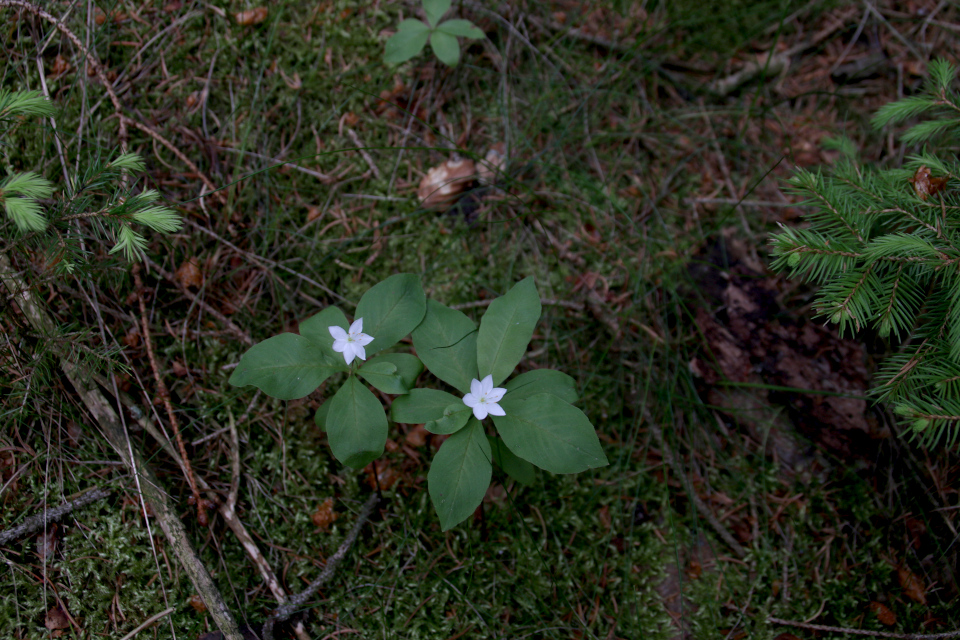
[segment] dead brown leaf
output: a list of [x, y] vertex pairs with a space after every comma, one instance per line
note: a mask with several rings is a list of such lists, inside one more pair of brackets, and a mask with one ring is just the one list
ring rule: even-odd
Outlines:
[[879, 602], [873, 601], [868, 605], [868, 609], [875, 614], [878, 620], [885, 626], [892, 626], [896, 624], [896, 616], [890, 608]]
[[332, 497], [324, 500], [324, 502], [318, 506], [317, 510], [312, 514], [311, 519], [316, 526], [322, 531], [329, 529], [330, 525], [337, 520], [339, 516], [333, 509], [334, 501]]
[[71, 66], [67, 60], [63, 56], [58, 54], [55, 59], [51, 71], [51, 77], [56, 78], [66, 73], [71, 70]]
[[897, 568], [899, 583], [906, 596], [912, 600], [923, 605], [927, 605], [925, 588], [920, 578], [906, 567], [902, 565]]
[[914, 187], [916, 193], [922, 200], [926, 200], [930, 195], [935, 195], [944, 190], [948, 181], [948, 177], [931, 177], [931, 170], [925, 166], [921, 166], [909, 180]]
[[408, 445], [415, 447], [420, 447], [425, 445], [429, 432], [424, 427], [423, 425], [416, 425], [406, 434], [405, 439]]
[[200, 268], [198, 259], [195, 257], [191, 257], [181, 264], [176, 273], [177, 280], [184, 289], [189, 287], [200, 288], [203, 284], [204, 279]]
[[198, 613], [205, 613], [207, 609], [206, 605], [202, 598], [197, 594], [192, 594], [188, 600], [189, 605]]
[[267, 18], [268, 10], [266, 7], [258, 7], [256, 8], [236, 13], [235, 15], [235, 19], [237, 23], [243, 26], [247, 26], [259, 24]]
[[51, 631], [65, 629], [69, 628], [69, 619], [65, 612], [59, 605], [56, 605], [46, 612], [45, 619], [45, 627]]

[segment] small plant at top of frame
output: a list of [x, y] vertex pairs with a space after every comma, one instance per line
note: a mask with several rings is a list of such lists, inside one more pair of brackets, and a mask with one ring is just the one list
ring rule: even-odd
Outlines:
[[[8, 175], [0, 180], [0, 201], [7, 218], [15, 227], [14, 233], [6, 232], [16, 240], [38, 245], [46, 255], [48, 264], [55, 265], [59, 272], [73, 273], [77, 261], [84, 255], [80, 226], [113, 240], [114, 245], [110, 253], [122, 252], [131, 261], [141, 260], [147, 241], [133, 226], [138, 224], [160, 233], [171, 233], [181, 229], [182, 222], [178, 214], [159, 203], [159, 194], [152, 189], [133, 195], [125, 195], [122, 186], [125, 173], [143, 171], [144, 163], [135, 153], [118, 155], [111, 160], [94, 162], [79, 174], [69, 176], [64, 196], [48, 206], [43, 203], [54, 195], [54, 184], [36, 173], [8, 171]], [[41, 117], [55, 115], [55, 107], [38, 92], [0, 90], [0, 142], [4, 139], [12, 122], [27, 116]], [[97, 197], [101, 193], [108, 194], [105, 201]]]
[[[266, 339], [246, 352], [228, 382], [237, 386], [253, 385], [277, 399], [304, 398], [336, 371], [348, 374], [346, 382], [317, 411], [314, 422], [326, 431], [333, 455], [345, 465], [359, 469], [383, 453], [388, 434], [387, 416], [380, 401], [358, 378], [387, 394], [396, 395], [389, 410], [394, 423], [422, 424], [433, 434], [448, 436], [434, 457], [428, 475], [428, 490], [444, 531], [467, 519], [480, 504], [490, 483], [494, 464], [523, 485], [533, 483], [536, 467], [555, 473], [575, 473], [608, 464], [594, 428], [585, 414], [572, 405], [578, 398], [574, 379], [558, 371], [539, 368], [506, 381], [523, 357], [541, 313], [540, 297], [532, 278], [525, 279], [491, 303], [478, 326], [463, 313], [426, 299], [417, 276], [400, 273], [381, 282], [362, 295], [352, 324], [338, 307], [329, 307], [300, 324], [300, 335], [286, 333]], [[462, 396], [435, 388], [414, 388], [423, 367]], [[396, 353], [365, 359], [396, 344], [410, 333], [417, 355]], [[491, 416], [496, 436], [482, 422]]]
[[388, 64], [399, 64], [412, 58], [422, 51], [428, 40], [435, 55], [443, 63], [451, 67], [456, 66], [460, 58], [460, 46], [457, 38], [480, 39], [485, 37], [484, 32], [467, 19], [453, 19], [442, 22], [439, 20], [450, 10], [452, 0], [423, 0], [422, 5], [427, 18], [426, 22], [414, 19], [406, 19], [400, 22], [396, 33], [388, 39], [385, 48], [384, 61]]
[[[881, 337], [896, 339], [902, 346], [883, 363], [874, 393], [878, 399], [892, 403], [895, 412], [909, 423], [912, 432], [929, 445], [944, 438], [952, 446], [960, 434], [960, 196], [955, 188], [960, 178], [960, 165], [954, 153], [938, 154], [925, 150], [909, 159], [903, 168], [880, 170], [862, 165], [851, 142], [840, 140], [832, 142], [842, 152], [840, 161], [826, 173], [798, 170], [790, 183], [812, 208], [806, 216], [810, 228], [786, 227], [772, 238], [773, 268], [821, 285], [816, 302], [817, 314], [839, 325], [841, 332], [873, 327]], [[925, 91], [882, 107], [872, 121], [879, 128], [925, 114], [935, 116], [911, 127], [900, 138], [905, 143], [956, 141], [960, 135], [960, 96], [951, 88], [958, 69], [940, 59], [931, 63]]]

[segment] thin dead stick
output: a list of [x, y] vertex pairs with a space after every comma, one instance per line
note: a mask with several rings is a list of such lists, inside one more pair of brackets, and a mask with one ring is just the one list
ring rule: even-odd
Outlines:
[[37, 531], [48, 524], [56, 521], [75, 510], [107, 497], [112, 493], [107, 489], [95, 489], [85, 493], [77, 498], [61, 505], [29, 517], [16, 527], [0, 532], [0, 545], [4, 545], [14, 540]]
[[[741, 558], [747, 556], [746, 551], [733, 537], [727, 529], [722, 526], [707, 506], [691, 487], [688, 493], [698, 513], [714, 530], [727, 545]], [[668, 445], [659, 426], [652, 418], [648, 411], [644, 407], [643, 412], [646, 421], [654, 435], [668, 464], [681, 481], [685, 477], [672, 449]]]
[[280, 607], [275, 615], [268, 619], [264, 624], [263, 631], [264, 640], [273, 640], [273, 627], [276, 622], [282, 622], [286, 620], [305, 604], [317, 591], [321, 586], [329, 580], [357, 538], [362, 527], [370, 517], [381, 498], [378, 493], [373, 493], [367, 500], [361, 510], [353, 527], [335, 553], [328, 558], [324, 569], [318, 577], [302, 592], [290, 598], [289, 603]]
[[148, 357], [157, 387], [157, 391], [161, 398], [166, 409], [171, 428], [174, 434], [184, 465], [186, 478], [194, 498], [198, 516], [198, 522], [206, 528], [208, 521], [204, 502], [201, 498], [194, 473], [188, 457], [179, 427], [179, 422], [173, 409], [168, 390], [158, 367], [153, 348], [148, 315], [143, 295], [143, 283], [139, 273], [141, 265], [135, 264], [132, 269], [141, 315], [142, 335], [147, 351]]
[[[156, 517], [178, 559], [226, 640], [243, 640], [238, 626], [217, 587], [192, 545], [178, 513], [174, 510], [153, 471], [144, 461], [140, 452], [132, 447], [118, 415], [94, 382], [91, 374], [61, 355], [60, 367], [80, 397], [84, 405], [100, 426], [104, 435], [133, 474], [145, 500], [152, 506]], [[6, 255], [0, 253], [0, 278], [16, 300], [20, 310], [36, 331], [44, 335], [52, 335], [55, 325], [42, 306], [14, 269]]]
[[252, 338], [238, 326], [221, 313], [197, 296], [181, 286], [173, 274], [165, 270], [145, 255], [145, 261], [150, 268], [154, 270], [162, 277], [166, 280], [178, 286], [182, 295], [186, 297], [196, 304], [206, 312], [221, 322], [237, 337], [249, 346], [253, 346], [254, 342]]
[[358, 151], [373, 173], [378, 180], [382, 178], [381, 172], [367, 151], [354, 130], [348, 127], [346, 131], [348, 135], [356, 146]]
[[854, 635], [894, 639], [899, 640], [939, 640], [960, 637], [960, 630], [946, 632], [934, 634], [921, 634], [886, 632], [836, 627], [781, 619], [773, 617], [768, 617], [767, 622], [776, 624], [815, 631], [821, 631]]
[[159, 620], [176, 610], [176, 607], [171, 607], [154, 615], [149, 618], [129, 633], [124, 636], [121, 640], [130, 640], [135, 637], [138, 633]]

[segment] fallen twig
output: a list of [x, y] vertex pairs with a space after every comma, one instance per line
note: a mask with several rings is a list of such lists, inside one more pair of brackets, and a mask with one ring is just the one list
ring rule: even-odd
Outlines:
[[0, 532], [0, 545], [4, 545], [14, 540], [37, 531], [46, 525], [56, 521], [75, 510], [109, 496], [111, 492], [105, 489], [94, 489], [83, 494], [75, 499], [27, 518], [19, 525], [10, 529]]
[[[746, 557], [746, 551], [733, 537], [731, 533], [720, 524], [709, 508], [690, 486], [688, 494], [695, 507], [697, 512], [714, 530], [725, 543], [741, 558]], [[675, 474], [683, 481], [684, 475], [678, 461], [675, 456], [673, 451], [666, 442], [661, 429], [644, 407], [643, 412], [646, 421], [660, 446], [662, 455]]]
[[264, 640], [273, 640], [273, 627], [276, 622], [282, 622], [286, 620], [305, 604], [316, 592], [320, 587], [330, 579], [338, 566], [357, 538], [362, 527], [370, 517], [380, 500], [380, 494], [374, 493], [367, 500], [361, 510], [353, 527], [335, 553], [328, 558], [324, 569], [318, 577], [302, 592], [290, 598], [289, 602], [279, 608], [275, 615], [268, 619], [264, 625], [263, 630]]
[[946, 632], [934, 634], [923, 634], [901, 633], [845, 628], [814, 624], [804, 622], [787, 620], [771, 617], [766, 619], [770, 623], [816, 631], [885, 638], [900, 640], [940, 640], [960, 637], [960, 630]]

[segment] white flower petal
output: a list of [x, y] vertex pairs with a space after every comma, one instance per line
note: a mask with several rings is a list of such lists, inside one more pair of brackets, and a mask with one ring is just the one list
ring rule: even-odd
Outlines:
[[482, 393], [485, 395], [489, 395], [493, 388], [492, 374], [487, 376], [481, 381], [482, 389]]
[[336, 339], [333, 344], [332, 347], [335, 352], [343, 353], [344, 351], [350, 343], [345, 339]]
[[506, 415], [504, 411], [497, 403], [493, 402], [488, 402], [485, 406], [488, 414], [495, 416], [504, 416]]
[[349, 333], [353, 334], [357, 334], [362, 333], [363, 323], [362, 317], [355, 320], [355, 322], [351, 324], [349, 329]]
[[470, 386], [471, 394], [478, 398], [483, 395], [483, 391], [482, 384], [478, 379], [472, 379]]
[[333, 338], [338, 341], [346, 340], [348, 336], [347, 332], [339, 326], [334, 325], [327, 328]]
[[463, 401], [465, 405], [471, 408], [476, 407], [479, 403], [479, 397], [472, 393], [468, 393], [463, 397]]
[[493, 403], [499, 402], [503, 397], [507, 391], [506, 389], [502, 388], [494, 388], [486, 394], [487, 401]]
[[348, 343], [344, 345], [343, 353], [346, 364], [349, 365], [354, 359], [356, 355], [353, 343]]
[[375, 338], [369, 335], [362, 333], [355, 337], [355, 342], [362, 347], [367, 345], [371, 343]]
[[359, 343], [354, 343], [353, 348], [355, 354], [358, 358], [362, 360], [366, 360], [366, 356], [364, 347]]
[[488, 414], [488, 406], [479, 402], [477, 405], [473, 407], [473, 413], [475, 417], [479, 420], [483, 420]]

